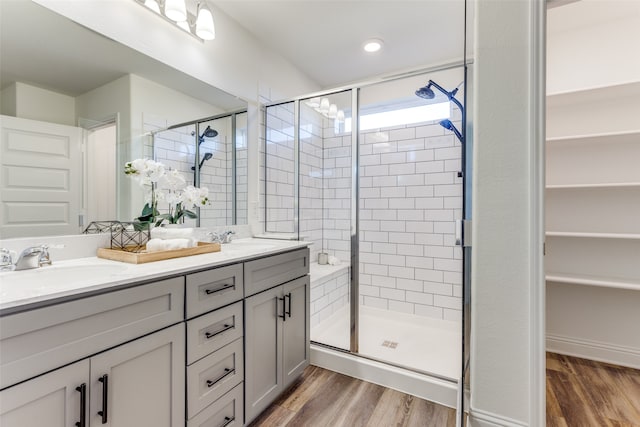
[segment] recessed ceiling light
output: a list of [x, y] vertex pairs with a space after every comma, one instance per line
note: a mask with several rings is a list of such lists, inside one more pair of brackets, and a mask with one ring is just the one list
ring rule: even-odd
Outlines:
[[383, 42], [382, 40], [378, 39], [371, 39], [369, 40], [368, 40], [364, 43], [363, 48], [366, 52], [373, 53], [378, 51], [382, 48]]

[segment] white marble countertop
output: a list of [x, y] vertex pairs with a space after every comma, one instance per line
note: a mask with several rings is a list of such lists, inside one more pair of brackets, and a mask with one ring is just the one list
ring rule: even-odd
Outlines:
[[53, 265], [29, 270], [0, 272], [0, 314], [8, 314], [53, 300], [76, 297], [114, 287], [187, 273], [191, 271], [209, 268], [309, 246], [311, 242], [248, 238], [235, 240], [228, 244], [223, 244], [220, 252], [197, 255], [141, 264], [130, 264], [93, 257], [81, 258], [56, 262], [54, 258]]

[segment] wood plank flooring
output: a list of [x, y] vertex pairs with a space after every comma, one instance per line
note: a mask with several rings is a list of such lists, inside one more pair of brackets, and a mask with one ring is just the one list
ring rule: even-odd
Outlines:
[[[296, 426], [313, 427], [389, 427], [394, 426], [455, 427], [455, 410], [402, 393], [317, 367], [310, 366], [304, 372], [300, 379], [249, 426], [254, 427], [292, 427]], [[640, 371], [628, 368], [557, 354], [547, 353], [547, 427], [640, 427]]]
[[640, 370], [633, 369], [547, 352], [547, 365], [546, 369], [547, 381], [547, 427], [640, 427]]
[[309, 366], [298, 381], [249, 426], [254, 427], [292, 427], [296, 426], [313, 427], [392, 427], [455, 427], [455, 410], [377, 385], [314, 366]]

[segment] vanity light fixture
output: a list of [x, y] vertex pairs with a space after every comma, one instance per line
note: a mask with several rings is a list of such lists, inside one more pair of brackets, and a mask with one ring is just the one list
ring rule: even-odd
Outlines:
[[343, 110], [338, 110], [337, 105], [331, 103], [329, 99], [325, 97], [313, 97], [305, 101], [306, 105], [312, 108], [326, 118], [334, 120], [338, 123], [343, 123], [345, 120], [345, 114]]
[[330, 106], [330, 102], [328, 98], [322, 98], [320, 102], [319, 111], [319, 112], [323, 114], [327, 114], [329, 112]]
[[215, 39], [215, 27], [212, 12], [206, 0], [133, 0], [137, 3], [143, 5], [149, 10], [153, 11], [159, 16], [177, 26], [197, 39], [201, 41], [211, 40]]
[[366, 41], [363, 45], [363, 49], [367, 52], [369, 53], [373, 53], [377, 52], [381, 49], [383, 45], [383, 41], [379, 39], [371, 39]]
[[335, 119], [337, 116], [337, 112], [338, 112], [336, 104], [331, 104], [327, 114], [328, 118], [333, 119]]

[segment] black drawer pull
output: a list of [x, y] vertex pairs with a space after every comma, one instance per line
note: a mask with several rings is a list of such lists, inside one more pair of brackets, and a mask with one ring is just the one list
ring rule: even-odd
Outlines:
[[208, 388], [210, 388], [221, 381], [228, 376], [233, 374], [235, 373], [235, 369], [225, 368], [225, 373], [221, 375], [221, 376], [214, 380], [207, 380], [206, 383]]
[[234, 420], [235, 422], [235, 417], [229, 418], [231, 417], [225, 417], [224, 420], [225, 421], [221, 426], [221, 427], [225, 427], [232, 423]]
[[205, 335], [206, 339], [211, 339], [229, 330], [234, 329], [235, 329], [235, 325], [234, 324], [230, 325], [226, 324], [225, 323], [224, 328], [214, 333], [206, 332], [205, 331]]
[[278, 317], [282, 318], [284, 322], [285, 320], [286, 322], [286, 301], [284, 297], [280, 298], [276, 297], [278, 299], [276, 300], [282, 301], [282, 315], [278, 315]]
[[225, 284], [225, 285], [217, 289], [205, 289], [205, 294], [207, 295], [211, 295], [217, 293], [222, 292], [231, 288], [235, 289], [235, 285], [233, 284]]
[[76, 387], [76, 391], [80, 392], [80, 421], [76, 422], [75, 425], [77, 427], [86, 427], [86, 383], [82, 383], [79, 387]]
[[292, 296], [291, 292], [284, 296], [288, 299], [289, 304], [289, 308], [287, 312], [286, 310], [286, 313], [290, 319], [291, 317], [292, 313]]
[[105, 374], [97, 380], [102, 383], [102, 410], [96, 413], [101, 416], [101, 420], [102, 424], [106, 424], [108, 419], [108, 414], [107, 410], [108, 404], [108, 376], [109, 375]]

